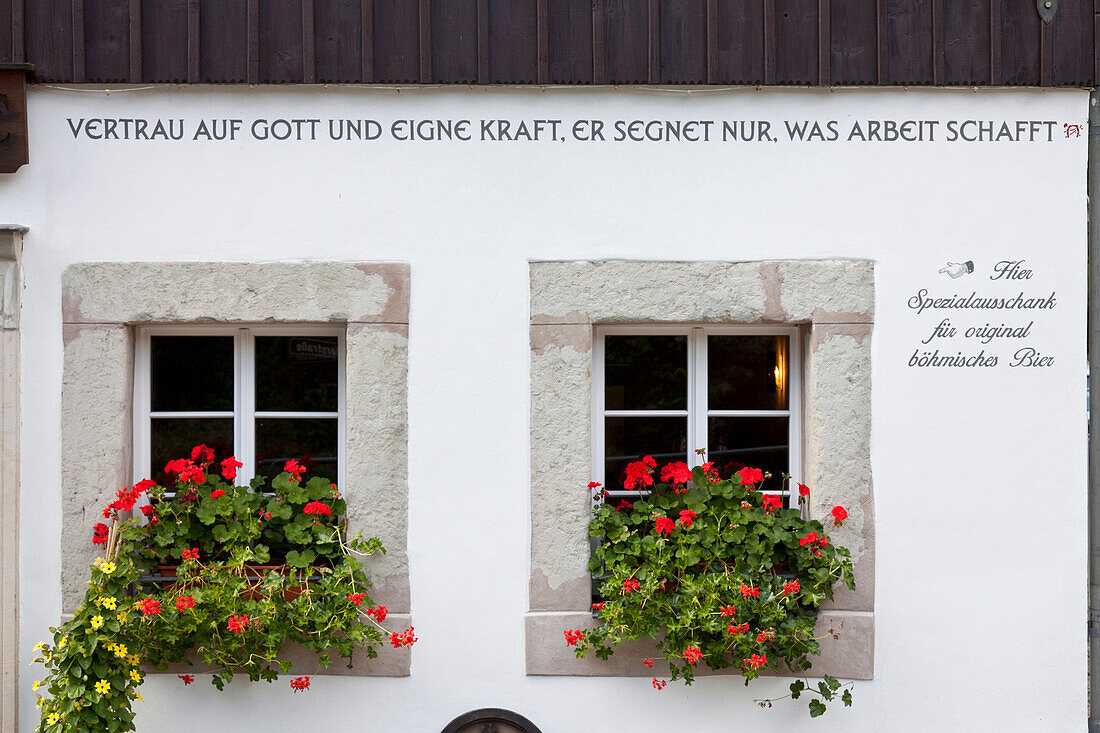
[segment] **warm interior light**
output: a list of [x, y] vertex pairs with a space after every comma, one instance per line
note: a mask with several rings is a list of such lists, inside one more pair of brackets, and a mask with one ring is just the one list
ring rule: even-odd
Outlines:
[[777, 390], [782, 390], [784, 383], [784, 375], [781, 361], [777, 363], [777, 364], [774, 370], [774, 377]]

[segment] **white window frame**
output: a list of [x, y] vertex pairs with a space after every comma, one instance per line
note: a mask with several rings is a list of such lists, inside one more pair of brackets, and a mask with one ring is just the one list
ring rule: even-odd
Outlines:
[[[257, 418], [333, 418], [337, 419], [337, 482], [339, 486], [345, 485], [346, 467], [345, 443], [346, 401], [345, 392], [346, 330], [343, 326], [308, 324], [281, 324], [277, 325], [182, 325], [137, 327], [135, 337], [133, 445], [133, 480], [145, 479], [151, 464], [151, 421], [154, 417], [169, 418], [234, 418], [234, 454], [244, 465], [238, 471], [235, 483], [246, 487], [255, 476], [255, 424]], [[234, 336], [234, 382], [233, 410], [210, 412], [151, 412], [151, 338], [155, 336]], [[260, 336], [336, 337], [338, 347], [337, 412], [256, 411], [255, 406], [255, 338]]]
[[[640, 495], [638, 491], [607, 487], [605, 473], [605, 417], [687, 417], [687, 448], [686, 461], [690, 467], [700, 466], [705, 459], [694, 452], [700, 448], [708, 450], [708, 417], [788, 417], [789, 467], [790, 481], [784, 490], [775, 492], [786, 497], [788, 506], [798, 507], [797, 492], [791, 491], [791, 486], [802, 479], [802, 396], [801, 335], [798, 326], [634, 325], [594, 327], [592, 394], [592, 464], [593, 480], [600, 482], [611, 497]], [[606, 410], [605, 405], [605, 337], [611, 335], [687, 335], [687, 410]], [[712, 336], [751, 335], [758, 336], [779, 335], [788, 336], [787, 370], [788, 410], [710, 410], [708, 406], [707, 337]]]

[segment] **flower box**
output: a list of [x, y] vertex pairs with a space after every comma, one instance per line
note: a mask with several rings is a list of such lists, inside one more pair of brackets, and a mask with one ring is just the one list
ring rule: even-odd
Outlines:
[[[192, 451], [191, 458], [169, 462], [165, 471], [177, 478], [171, 490], [147, 480], [121, 490], [103, 513], [112, 523], [96, 525], [92, 542], [103, 546], [105, 555], [94, 563], [84, 603], [53, 634], [52, 644], [38, 644], [47, 668], [46, 695], [40, 695], [43, 733], [91, 730], [133, 731], [132, 701], [150, 666], [161, 671], [197, 663], [219, 690], [240, 673], [252, 680], [272, 681], [300, 666], [304, 653], [316, 668], [327, 669], [334, 654], [369, 665], [385, 640], [398, 651], [416, 642], [413, 628], [392, 632], [384, 626], [389, 610], [372, 602], [362, 559], [385, 550], [376, 538], [347, 537], [343, 520], [345, 505], [335, 485], [322, 478], [304, 479], [305, 467], [291, 460], [269, 486], [260, 478], [247, 487], [231, 484], [241, 464], [232, 458], [212, 467], [213, 452], [201, 444]], [[294, 692], [310, 688], [308, 674], [290, 680]], [[192, 672], [178, 674], [185, 685], [195, 682]], [[74, 664], [88, 674], [73, 676]]]

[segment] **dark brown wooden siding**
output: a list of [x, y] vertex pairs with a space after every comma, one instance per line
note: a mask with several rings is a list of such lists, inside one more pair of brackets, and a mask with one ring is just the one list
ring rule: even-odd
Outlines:
[[1100, 73], [1100, 51], [1096, 39], [1100, 0], [1061, 0], [1052, 24], [1042, 23], [1033, 0], [0, 0], [0, 62], [33, 62], [39, 83], [163, 83], [594, 84], [1092, 86]]

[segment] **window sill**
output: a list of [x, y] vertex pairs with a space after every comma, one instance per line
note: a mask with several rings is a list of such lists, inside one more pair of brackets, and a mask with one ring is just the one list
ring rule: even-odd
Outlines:
[[[592, 628], [597, 624], [589, 611], [571, 612], [532, 612], [525, 615], [525, 640], [526, 674], [535, 676], [649, 677], [668, 673], [668, 666], [652, 641], [644, 640], [622, 644], [608, 660], [602, 660], [591, 653], [580, 659], [576, 658], [574, 648], [565, 643], [563, 629]], [[810, 658], [813, 666], [806, 674], [812, 678], [827, 675], [845, 679], [867, 680], [873, 678], [874, 616], [872, 612], [823, 610], [819, 613], [815, 636], [821, 637], [821, 655]], [[739, 670], [733, 667], [715, 671], [700, 665], [696, 676], [739, 675]], [[655, 661], [651, 669], [640, 662], [648, 657]], [[830, 630], [836, 630], [840, 639], [830, 637]], [[776, 675], [766, 672], [767, 677]]]
[[[411, 668], [411, 647], [393, 648], [387, 645], [377, 647], [378, 656], [371, 660], [365, 651], [356, 649], [350, 661], [334, 655], [327, 669], [318, 665], [316, 653], [300, 645], [295, 644], [287, 647], [285, 658], [292, 662], [293, 666], [291, 674], [300, 675], [375, 677], [409, 677]], [[163, 671], [148, 665], [142, 665], [142, 671], [148, 674], [178, 675], [183, 674], [208, 674], [214, 669], [199, 663], [189, 664], [169, 664]], [[413, 624], [411, 614], [390, 613], [387, 617], [388, 626], [394, 628], [407, 628]], [[61, 618], [61, 624], [73, 619], [73, 613], [64, 613]]]

